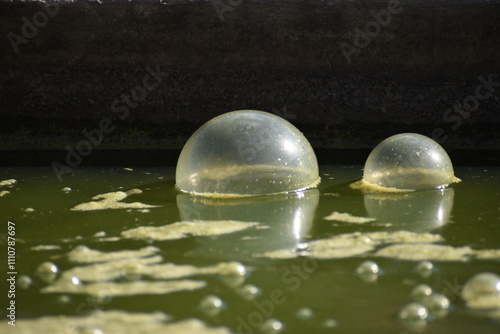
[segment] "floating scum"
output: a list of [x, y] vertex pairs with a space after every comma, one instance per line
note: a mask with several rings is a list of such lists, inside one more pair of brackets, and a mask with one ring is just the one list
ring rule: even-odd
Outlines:
[[207, 122], [192, 135], [183, 148], [178, 161], [176, 172], [176, 187], [182, 191], [191, 194], [214, 197], [236, 197], [275, 194], [299, 191], [316, 187], [320, 181], [317, 159], [311, 146], [303, 134], [288, 121], [269, 113], [253, 110], [241, 110], [223, 114]]
[[461, 181], [455, 177], [452, 163], [447, 153], [437, 142], [423, 135], [412, 133], [403, 133], [387, 138], [375, 147], [368, 157], [364, 168], [363, 179], [350, 185], [353, 189], [361, 189], [367, 192], [406, 192], [418, 190], [443, 189], [451, 183]]

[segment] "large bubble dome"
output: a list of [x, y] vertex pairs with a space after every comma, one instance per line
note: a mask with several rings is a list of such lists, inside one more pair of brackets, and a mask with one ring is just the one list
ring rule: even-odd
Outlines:
[[366, 162], [364, 170], [363, 179], [366, 183], [386, 188], [409, 190], [415, 190], [443, 188], [453, 182], [460, 181], [454, 175], [454, 171], [452, 163], [446, 151], [435, 141], [425, 136], [413, 133], [404, 133], [389, 137], [376, 146], [370, 154]]
[[303, 134], [288, 121], [269, 113], [252, 110], [243, 110], [226, 113], [212, 119], [199, 128], [188, 140], [181, 152], [176, 169], [176, 187], [184, 192], [213, 197], [228, 197], [273, 194], [291, 192], [315, 187], [320, 181], [317, 160], [313, 149]]

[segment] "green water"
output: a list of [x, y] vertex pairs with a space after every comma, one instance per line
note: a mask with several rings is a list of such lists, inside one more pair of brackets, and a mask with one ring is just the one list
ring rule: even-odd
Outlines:
[[[460, 295], [461, 288], [470, 277], [479, 272], [488, 271], [500, 274], [500, 259], [457, 261], [432, 261], [435, 268], [427, 278], [415, 271], [417, 262], [365, 255], [336, 259], [312, 260], [306, 256], [289, 259], [271, 259], [254, 255], [278, 249], [300, 249], [305, 242], [345, 233], [406, 230], [439, 234], [445, 239], [441, 244], [456, 246], [468, 246], [478, 249], [500, 249], [500, 167], [456, 167], [456, 175], [463, 180], [444, 192], [421, 192], [396, 199], [364, 194], [347, 186], [362, 176], [361, 166], [321, 166], [322, 182], [317, 190], [307, 191], [303, 197], [291, 196], [261, 197], [245, 201], [202, 200], [180, 193], [174, 188], [174, 168], [135, 168], [131, 171], [121, 168], [83, 168], [65, 176], [60, 183], [50, 168], [0, 168], [0, 180], [16, 179], [18, 183], [0, 188], [11, 192], [0, 198], [0, 230], [2, 246], [1, 262], [2, 276], [7, 274], [7, 221], [15, 222], [16, 231], [16, 273], [33, 277], [34, 283], [29, 289], [16, 289], [17, 328], [6, 327], [9, 332], [17, 333], [23, 319], [51, 315], [83, 316], [94, 310], [124, 310], [130, 312], [164, 312], [176, 320], [195, 317], [212, 326], [224, 326], [233, 332], [262, 333], [256, 326], [244, 325], [260, 319], [257, 313], [282, 321], [285, 333], [410, 333], [397, 319], [398, 311], [411, 301], [410, 292], [418, 283], [427, 283], [435, 292], [445, 294], [452, 303], [448, 315], [429, 322], [424, 333], [499, 333], [500, 320], [481, 316], [467, 309]], [[195, 278], [208, 283], [203, 289], [165, 294], [147, 294], [98, 299], [80, 294], [63, 294], [69, 297], [62, 303], [60, 294], [41, 294], [40, 289], [47, 285], [35, 276], [36, 267], [43, 261], [53, 261], [62, 272], [77, 265], [67, 259], [66, 254], [78, 245], [108, 252], [127, 249], [134, 250], [151, 245], [159, 247], [163, 262], [201, 266], [236, 260], [244, 264], [248, 272], [242, 284], [253, 284], [261, 290], [260, 294], [253, 302], [243, 299], [235, 286], [218, 275], [204, 275]], [[163, 241], [122, 239], [111, 241], [97, 237], [96, 233], [103, 231], [107, 237], [119, 237], [122, 231], [141, 226], [160, 226], [183, 220], [215, 220], [229, 219], [260, 222], [270, 227], [266, 229], [250, 229], [221, 236], [193, 237]], [[124, 209], [78, 212], [69, 210], [78, 204], [91, 201], [93, 195], [139, 188], [143, 193], [129, 196], [123, 202], [139, 202], [157, 206], [146, 211]], [[366, 282], [355, 274], [356, 267], [366, 259], [375, 261], [382, 270], [376, 282]], [[322, 219], [334, 211], [375, 218], [374, 222], [360, 225]], [[199, 306], [201, 300], [212, 293], [224, 301], [225, 307], [220, 314], [214, 316], [203, 313]], [[2, 322], [6, 322], [7, 288], [2, 284]], [[273, 291], [282, 293], [272, 305], [272, 309], [259, 310], [259, 306], [273, 299]], [[296, 315], [297, 310], [305, 307], [313, 311], [312, 317], [304, 319]], [[37, 245], [57, 245], [57, 250], [31, 250]], [[63, 187], [70, 187], [73, 191], [63, 192]], [[328, 318], [333, 327], [324, 326]]]

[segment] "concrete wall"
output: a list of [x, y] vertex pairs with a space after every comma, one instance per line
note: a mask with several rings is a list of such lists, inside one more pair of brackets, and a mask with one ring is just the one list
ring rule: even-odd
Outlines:
[[194, 1], [84, 1], [48, 3], [0, 0], [0, 63], [0, 150], [63, 150], [69, 146], [74, 148], [87, 137], [95, 139], [94, 149], [178, 149], [198, 126], [218, 114], [239, 109], [256, 109], [273, 112], [289, 120], [302, 130], [316, 148], [366, 148], [395, 133], [413, 131], [436, 138], [447, 148], [500, 149], [500, 2], [451, 0], [353, 1], [222, 0]]

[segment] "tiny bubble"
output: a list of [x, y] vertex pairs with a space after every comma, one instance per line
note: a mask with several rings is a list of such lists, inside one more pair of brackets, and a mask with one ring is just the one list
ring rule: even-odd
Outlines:
[[223, 303], [222, 299], [217, 296], [213, 295], [208, 295], [200, 302], [199, 306], [202, 312], [209, 316], [215, 316], [219, 314], [225, 306], [224, 301]]
[[309, 319], [314, 317], [314, 313], [311, 308], [305, 307], [301, 307], [303, 308], [298, 309], [295, 314], [296, 318], [303, 320]]
[[282, 322], [276, 319], [271, 318], [264, 321], [264, 322], [261, 327], [261, 331], [264, 333], [269, 334], [279, 333], [284, 330], [284, 326]]

